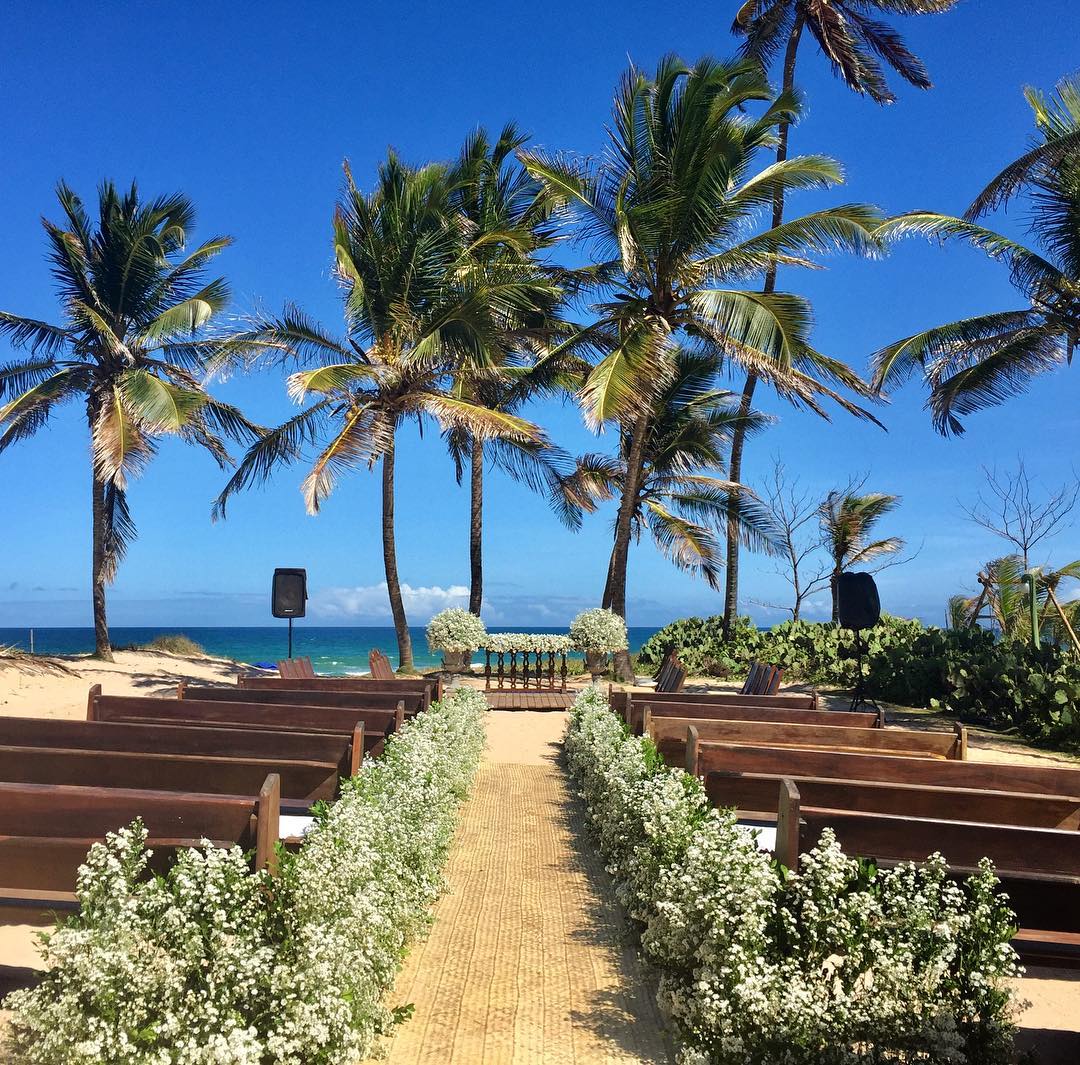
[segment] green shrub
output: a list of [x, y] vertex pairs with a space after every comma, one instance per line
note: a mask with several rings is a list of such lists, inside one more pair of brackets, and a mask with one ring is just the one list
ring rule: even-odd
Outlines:
[[163, 634], [155, 637], [143, 649], [147, 650], [162, 651], [173, 654], [188, 657], [206, 656], [204, 648], [184, 634]]
[[[925, 626], [920, 621], [883, 615], [880, 624], [862, 634], [867, 648], [861, 666], [868, 691], [877, 698], [907, 706], [943, 709], [964, 721], [1018, 731], [1030, 741], [1070, 745], [1080, 744], [1080, 663], [1072, 653], [1048, 643], [1036, 649], [1020, 639], [1001, 640], [981, 627], [950, 630]], [[787, 680], [850, 688], [856, 680], [857, 659], [854, 633], [828, 623], [787, 621], [762, 633], [741, 617], [729, 641], [723, 638], [721, 617], [681, 619], [659, 631], [644, 644], [638, 656], [642, 669], [656, 671], [667, 649], [674, 646], [691, 673], [742, 680], [751, 662], [758, 659], [783, 668]]]

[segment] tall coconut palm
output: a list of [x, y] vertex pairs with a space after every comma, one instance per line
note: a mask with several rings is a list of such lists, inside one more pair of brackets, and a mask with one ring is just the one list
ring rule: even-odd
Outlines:
[[[747, 0], [738, 10], [731, 31], [744, 38], [743, 53], [756, 59], [767, 71], [782, 54], [781, 87], [785, 93], [794, 90], [798, 52], [804, 33], [811, 35], [829, 61], [835, 74], [854, 92], [884, 105], [896, 99], [888, 84], [886, 70], [890, 69], [903, 79], [921, 90], [932, 86], [925, 64], [907, 48], [900, 34], [875, 15], [919, 15], [944, 13], [957, 5], [960, 0]], [[728, 531], [724, 626], [729, 632], [738, 614], [739, 540], [734, 516]], [[791, 120], [781, 121], [777, 133], [776, 157], [779, 164], [788, 157]], [[745, 438], [737, 433], [732, 449], [731, 480], [740, 480]], [[772, 226], [781, 226], [785, 211], [785, 189], [777, 188], [772, 201]], [[745, 380], [743, 409], [750, 410], [758, 378], [751, 370]], [[766, 272], [763, 290], [770, 293], [776, 286], [776, 265]]]
[[[963, 219], [923, 212], [899, 216], [882, 226], [881, 236], [893, 239], [910, 234], [966, 240], [1008, 266], [1014, 284], [1026, 300], [1026, 306], [983, 314], [936, 326], [888, 345], [873, 355], [874, 385], [881, 390], [901, 383], [914, 372], [920, 372], [930, 390], [928, 404], [936, 428], [944, 434], [963, 432], [962, 417], [1000, 403], [1024, 390], [1034, 376], [1067, 363], [1080, 339], [1080, 77], [1061, 81], [1053, 98], [1029, 88], [1025, 93], [1033, 110], [1038, 140], [1025, 155], [1008, 166], [979, 194]], [[1028, 193], [1034, 250], [980, 225], [976, 219], [1022, 192]]]
[[[777, 261], [808, 267], [814, 254], [838, 248], [867, 252], [874, 247], [870, 232], [878, 213], [866, 205], [843, 205], [793, 219], [782, 226], [752, 232], [759, 214], [771, 204], [777, 189], [827, 188], [843, 180], [838, 163], [818, 155], [789, 159], [757, 169], [758, 152], [775, 146], [777, 126], [798, 114], [799, 102], [792, 93], [773, 94], [757, 62], [702, 60], [692, 67], [671, 56], [661, 61], [652, 79], [632, 66], [616, 95], [607, 153], [596, 163], [531, 152], [520, 153], [526, 167], [580, 215], [583, 236], [599, 258], [582, 281], [591, 284], [597, 321], [585, 333], [602, 355], [580, 393], [587, 421], [595, 429], [614, 422], [626, 436], [626, 469], [615, 527], [612, 564], [604, 604], [625, 618], [627, 562], [651, 405], [670, 380], [682, 341], [709, 343], [733, 365], [768, 380], [785, 398], [823, 414], [825, 397], [862, 416], [870, 416], [827, 384], [833, 382], [865, 394], [867, 388], [849, 367], [814, 350], [809, 341], [811, 313], [807, 300], [785, 293], [754, 291], [740, 284], [766, 273]], [[622, 676], [631, 676], [627, 654], [615, 662]], [[756, 117], [745, 108], [756, 101], [765, 105]]]
[[[718, 588], [723, 566], [722, 543], [717, 534], [725, 525], [732, 495], [741, 495], [743, 503], [739, 510], [745, 541], [759, 548], [772, 549], [776, 532], [769, 514], [749, 489], [732, 484], [718, 474], [725, 469], [734, 427], [740, 423], [738, 395], [714, 387], [718, 372], [716, 356], [680, 348], [674, 354], [672, 375], [655, 399], [648, 421], [639, 485], [632, 513], [632, 538], [636, 542], [646, 528], [660, 552], [681, 570], [703, 577], [712, 588]], [[589, 454], [582, 456], [568, 486], [567, 498], [579, 504], [574, 517], [604, 501], [623, 496], [628, 467], [629, 435], [621, 431], [618, 454]], [[751, 411], [750, 433], [762, 429], [770, 419]], [[612, 580], [613, 551], [608, 580]]]
[[112, 661], [105, 591], [136, 532], [126, 497], [129, 480], [143, 471], [156, 452], [159, 437], [170, 434], [205, 448], [222, 467], [231, 462], [222, 436], [248, 443], [259, 431], [235, 408], [211, 398], [204, 385], [208, 370], [243, 352], [245, 345], [209, 336], [207, 324], [229, 301], [228, 289], [222, 277], [207, 281], [204, 266], [232, 241], [218, 236], [188, 251], [185, 244], [196, 219], [193, 204], [180, 193], [142, 201], [134, 183], [125, 194], [108, 182], [100, 187], [95, 222], [80, 199], [64, 182], [56, 190], [63, 216], [61, 223], [43, 220], [63, 314], [60, 325], [0, 311], [0, 334], [30, 356], [0, 367], [0, 451], [43, 428], [59, 405], [79, 398], [84, 402], [91, 443], [92, 547], [91, 582], [96, 656]]
[[903, 539], [895, 536], [875, 540], [871, 538], [874, 528], [881, 520], [899, 506], [900, 497], [883, 493], [860, 494], [849, 491], [836, 491], [829, 494], [822, 504], [820, 512], [824, 546], [833, 562], [832, 587], [832, 622], [837, 623], [839, 619], [838, 598], [838, 578], [844, 572], [856, 566], [864, 565], [884, 555], [894, 554], [905, 546]]
[[[453, 174], [452, 205], [464, 221], [469, 256], [477, 270], [501, 269], [508, 263], [543, 282], [547, 275], [537, 255], [554, 244], [558, 236], [552, 217], [555, 205], [543, 186], [515, 162], [514, 153], [528, 138], [509, 123], [493, 144], [482, 128], [469, 137], [462, 149]], [[489, 352], [484, 365], [464, 361], [455, 372], [454, 394], [491, 409], [514, 413], [530, 400], [559, 391], [565, 380], [567, 358], [544, 357], [546, 346], [558, 334], [558, 289], [551, 289], [547, 307], [538, 299], [534, 312], [519, 317], [500, 332], [498, 349]], [[479, 616], [483, 600], [483, 513], [485, 460], [535, 490], [558, 496], [566, 455], [552, 445], [502, 436], [485, 440], [458, 425], [444, 434], [460, 485], [468, 469], [470, 490], [470, 611]]]
[[527, 445], [544, 442], [537, 426], [505, 412], [488, 408], [452, 393], [454, 374], [463, 364], [492, 369], [491, 353], [498, 349], [503, 329], [552, 295], [553, 285], [510, 262], [479, 269], [470, 256], [461, 218], [452, 205], [453, 176], [444, 165], [408, 167], [392, 154], [380, 168], [376, 190], [367, 195], [357, 187], [346, 168], [346, 185], [333, 222], [336, 270], [344, 291], [347, 337], [333, 337], [295, 309], [255, 321], [244, 339], [270, 346], [309, 367], [289, 377], [289, 392], [298, 403], [315, 396], [313, 404], [254, 444], [219, 497], [215, 511], [219, 517], [233, 492], [269, 477], [276, 466], [297, 461], [308, 444], [329, 435], [302, 486], [308, 510], [315, 514], [342, 473], [357, 467], [382, 465], [382, 536], [385, 577], [399, 648], [399, 669], [413, 670], [411, 639], [397, 566], [395, 534], [395, 459], [397, 430], [405, 420], [432, 418], [444, 430], [460, 429], [479, 439], [508, 438]]

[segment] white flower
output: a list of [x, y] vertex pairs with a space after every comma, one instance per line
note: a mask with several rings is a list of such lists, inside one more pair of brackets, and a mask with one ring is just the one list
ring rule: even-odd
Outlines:
[[431, 652], [465, 653], [472, 652], [483, 646], [487, 637], [486, 629], [479, 617], [466, 610], [459, 608], [448, 608], [434, 615], [427, 626], [426, 632], [428, 647]]
[[625, 622], [622, 617], [612, 611], [600, 607], [581, 612], [571, 623], [569, 630], [570, 638], [576, 648], [583, 651], [602, 652], [611, 652], [625, 650], [628, 646], [628, 636]]

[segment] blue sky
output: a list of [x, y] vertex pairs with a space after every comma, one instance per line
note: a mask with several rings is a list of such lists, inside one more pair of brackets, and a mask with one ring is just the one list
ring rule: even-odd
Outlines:
[[[55, 213], [53, 187], [61, 176], [90, 199], [101, 177], [138, 181], [147, 195], [182, 189], [200, 209], [197, 235], [229, 233], [237, 243], [217, 261], [233, 287], [236, 314], [293, 300], [329, 326], [339, 327], [342, 313], [330, 272], [329, 219], [347, 156], [360, 183], [368, 183], [389, 145], [414, 162], [451, 156], [472, 127], [515, 120], [546, 148], [593, 152], [601, 147], [613, 89], [629, 58], [648, 68], [664, 53], [730, 55], [733, 1], [654, 3], [416, 3], [324, 2], [6, 5], [0, 56], [0, 190], [0, 307], [39, 317], [57, 316], [38, 217]], [[801, 48], [799, 83], [807, 94], [808, 116], [794, 134], [793, 151], [830, 153], [845, 163], [849, 183], [837, 195], [805, 195], [798, 207], [868, 199], [892, 213], [920, 207], [958, 212], [999, 168], [1022, 151], [1032, 128], [1022, 86], [1049, 86], [1080, 64], [1080, 10], [1072, 0], [1039, 0], [1037, 18], [1017, 19], [1010, 0], [967, 0], [948, 16], [896, 21], [937, 83], [930, 93], [900, 87], [900, 102], [884, 110], [841, 89], [812, 42]], [[224, 523], [210, 524], [209, 509], [223, 478], [207, 456], [168, 443], [129, 495], [140, 532], [110, 597], [113, 624], [265, 624], [270, 571], [279, 564], [308, 567], [313, 622], [381, 624], [389, 617], [381, 582], [377, 477], [361, 472], [344, 481], [317, 519], [305, 515], [298, 489], [302, 470], [284, 470], [270, 487], [238, 498]], [[1020, 454], [1048, 486], [1074, 479], [1080, 370], [1045, 378], [1007, 407], [972, 418], [966, 436], [948, 440], [935, 436], [914, 383], [883, 409], [888, 433], [838, 414], [831, 425], [763, 399], [781, 421], [748, 449], [746, 480], [759, 485], [776, 454], [816, 492], [866, 473], [868, 488], [901, 494], [904, 505], [886, 530], [922, 548], [915, 562], [880, 575], [885, 608], [937, 621], [949, 593], [971, 587], [977, 565], [1002, 549], [963, 518], [957, 502], [974, 499], [982, 465], [1010, 466]], [[0, 626], [89, 625], [89, 479], [86, 428], [72, 405], [46, 431], [0, 455]], [[861, 368], [875, 347], [938, 321], [1018, 304], [1004, 271], [971, 251], [909, 243], [880, 263], [832, 260], [829, 271], [781, 279], [816, 302], [816, 346]], [[579, 534], [568, 533], [529, 491], [495, 474], [489, 481], [486, 551], [487, 617], [494, 624], [559, 624], [599, 598], [609, 549], [609, 514], [594, 516]], [[435, 435], [405, 431], [399, 456], [398, 554], [415, 624], [457, 597], [467, 581], [467, 500]], [[629, 621], [643, 626], [722, 609], [719, 595], [675, 571], [644, 541], [631, 556]], [[263, 424], [277, 424], [292, 411], [279, 377], [267, 374], [228, 381], [218, 391]], [[758, 604], [784, 602], [785, 591], [768, 558], [747, 557], [742, 582], [745, 609], [764, 622], [782, 615]], [[589, 437], [573, 408], [551, 405], [530, 412], [563, 446], [580, 452], [610, 445]], [[1070, 528], [1050, 546], [1058, 562], [1080, 556], [1080, 534]], [[995, 224], [1021, 234], [1024, 214], [1016, 209]]]

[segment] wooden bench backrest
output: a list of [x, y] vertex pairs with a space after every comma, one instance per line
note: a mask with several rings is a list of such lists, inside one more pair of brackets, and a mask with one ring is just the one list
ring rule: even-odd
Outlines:
[[[878, 714], [872, 713], [822, 710], [818, 711], [777, 707], [756, 706], [750, 701], [740, 705], [696, 703], [692, 694], [687, 694], [687, 702], [661, 701], [651, 702], [647, 696], [631, 704], [631, 709], [637, 709], [636, 722], [643, 726], [644, 709], [648, 707], [653, 718], [664, 717], [692, 718], [705, 720], [758, 721], [775, 723], [810, 724], [864, 728], [878, 728]], [[633, 725], [628, 715], [627, 723]]]
[[641, 706], [645, 701], [654, 704], [661, 702], [692, 702], [697, 704], [741, 706], [748, 705], [766, 707], [817, 710], [821, 709], [816, 692], [803, 694], [797, 693], [769, 696], [746, 696], [731, 692], [720, 693], [691, 691], [674, 693], [662, 692], [641, 692], [611, 691], [609, 698], [614, 709], [625, 716], [627, 709], [632, 707], [633, 724], [639, 735], [641, 727]]
[[[784, 824], [783, 834], [778, 827], [776, 857], [786, 867], [798, 870], [798, 855], [814, 846], [826, 828], [832, 828], [845, 853], [886, 861], [921, 861], [939, 851], [953, 867], [974, 868], [984, 856], [991, 858], [1000, 871], [1080, 878], [1080, 852], [1075, 831], [956, 821], [826, 809], [803, 805], [796, 785], [789, 778], [780, 784], [777, 826]], [[1078, 902], [1080, 898], [1080, 883], [1078, 879]]]
[[960, 727], [950, 733], [868, 728], [852, 728], [828, 725], [778, 723], [755, 721], [725, 721], [653, 716], [646, 707], [645, 730], [669, 764], [686, 766], [696, 776], [699, 771], [690, 758], [693, 744], [688, 742], [688, 729], [692, 729], [696, 744], [712, 743], [802, 748], [822, 748], [884, 751], [925, 758], [960, 759], [966, 754], [966, 732]]
[[352, 734], [355, 724], [363, 722], [367, 734], [384, 734], [400, 729], [404, 722], [404, 703], [399, 699], [395, 709], [339, 707], [322, 707], [193, 700], [101, 695], [97, 684], [90, 691], [87, 720], [177, 724], [279, 731]]
[[1033, 793], [1075, 797], [1080, 796], [1080, 769], [1023, 764], [1013, 764], [917, 758], [886, 754], [772, 747], [728, 745], [702, 742], [697, 745], [697, 776], [719, 771], [805, 776], [831, 779], [862, 780]]
[[288, 799], [310, 803], [320, 800], [331, 800], [336, 796], [341, 773], [341, 761], [314, 762], [282, 758], [263, 758], [40, 747], [0, 747], [0, 780], [10, 783], [31, 783], [144, 790], [236, 795], [249, 795], [257, 792], [268, 775], [274, 773], [280, 777], [282, 794]]
[[406, 715], [412, 716], [424, 708], [426, 692], [396, 691], [392, 689], [373, 689], [336, 691], [317, 688], [258, 688], [208, 687], [194, 686], [181, 682], [177, 692], [178, 698], [202, 701], [240, 702], [262, 705], [278, 705], [383, 709], [396, 707], [399, 702], [404, 703]]
[[294, 680], [263, 676], [242, 676], [237, 679], [240, 688], [264, 690], [276, 688], [289, 690], [350, 692], [365, 691], [392, 693], [414, 692], [425, 696], [424, 709], [432, 701], [438, 700], [442, 694], [441, 681], [436, 678], [396, 678], [388, 680], [378, 680], [368, 677], [334, 677], [298, 678]]
[[[1080, 797], [1041, 795], [1028, 793], [871, 781], [854, 781], [787, 775], [795, 783], [803, 804], [818, 808], [925, 818], [1071, 830], [1080, 829]], [[713, 806], [737, 808], [743, 815], [775, 815], [779, 784], [786, 775], [710, 772], [704, 779], [706, 793]]]
[[129, 789], [0, 782], [0, 899], [14, 892], [73, 892], [77, 870], [91, 844], [140, 817], [148, 830], [148, 842], [160, 862], [166, 851], [185, 846], [197, 846], [203, 838], [222, 845], [238, 844], [246, 850], [254, 849], [256, 867], [276, 870], [276, 843], [279, 836], [280, 787], [276, 776], [267, 776], [256, 795], [238, 796], [175, 793]]
[[343, 734], [286, 732], [266, 730], [201, 727], [197, 726], [27, 718], [0, 718], [0, 746], [59, 748], [74, 750], [118, 751], [219, 756], [338, 763], [343, 775], [351, 772], [352, 738]]

